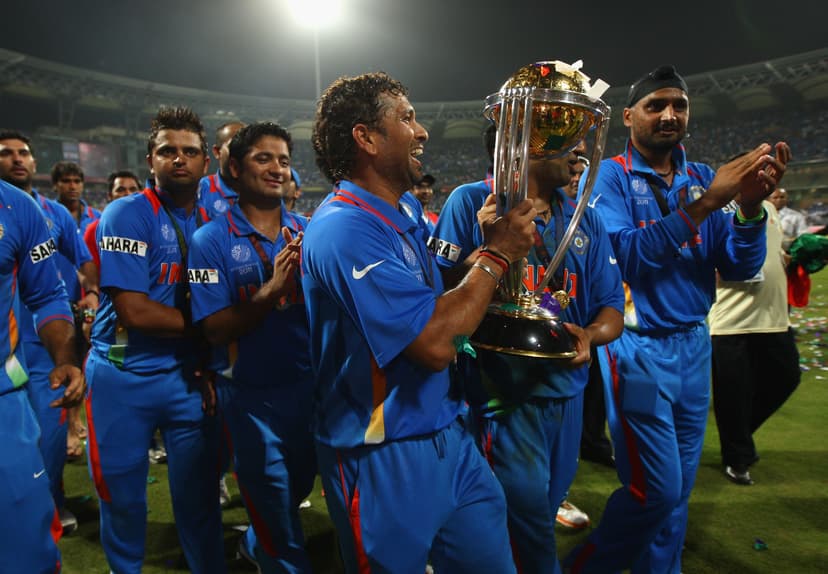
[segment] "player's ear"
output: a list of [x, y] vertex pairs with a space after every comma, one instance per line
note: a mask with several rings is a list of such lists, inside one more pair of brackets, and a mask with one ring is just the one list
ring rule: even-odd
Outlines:
[[154, 172], [152, 164], [152, 159], [151, 154], [147, 154], [146, 157], [146, 161], [150, 171], [150, 174], [154, 176]]
[[364, 124], [355, 124], [352, 129], [352, 136], [356, 143], [357, 147], [361, 149], [370, 155], [376, 155], [378, 149], [377, 146], [377, 137], [380, 133], [375, 130], [373, 130]]
[[240, 175], [241, 170], [238, 161], [234, 158], [230, 156], [228, 166], [230, 173], [233, 179], [238, 179]]

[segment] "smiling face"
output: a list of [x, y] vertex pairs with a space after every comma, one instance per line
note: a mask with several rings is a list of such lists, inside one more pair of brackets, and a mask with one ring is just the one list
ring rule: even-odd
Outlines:
[[416, 121], [414, 109], [406, 97], [383, 94], [381, 98], [383, 102], [383, 117], [374, 131], [379, 133], [377, 140], [377, 158], [378, 170], [402, 192], [410, 189], [423, 178], [423, 169], [419, 159], [423, 152], [423, 144], [428, 140], [428, 132]]
[[280, 202], [285, 192], [285, 187], [290, 178], [290, 153], [288, 144], [284, 139], [270, 135], [263, 135], [251, 145], [241, 162], [231, 157], [229, 165], [232, 177], [237, 181], [237, 191], [243, 199], [271, 200], [275, 202]]
[[188, 130], [175, 130], [161, 129], [155, 139], [151, 154], [147, 155], [147, 162], [156, 181], [156, 185], [167, 192], [174, 193], [181, 191], [190, 192], [197, 190], [201, 176], [205, 175], [209, 159], [204, 152], [199, 134]]
[[671, 149], [675, 146], [685, 137], [689, 118], [689, 101], [685, 92], [678, 88], [662, 88], [651, 93], [641, 99], [631, 108], [624, 108], [624, 125], [630, 128], [631, 139], [636, 148], [657, 151], [663, 151]]

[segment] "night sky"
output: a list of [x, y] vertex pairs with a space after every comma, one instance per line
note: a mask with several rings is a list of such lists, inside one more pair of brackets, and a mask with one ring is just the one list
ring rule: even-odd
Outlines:
[[[826, 9], [820, 1], [700, 0], [685, 2], [583, 2], [459, 0], [346, 0], [345, 14], [339, 26], [319, 33], [322, 87], [338, 76], [383, 69], [410, 87], [412, 101], [479, 100], [498, 89], [504, 80], [522, 65], [543, 59], [583, 60], [586, 75], [606, 80], [611, 86], [626, 85], [661, 63], [673, 63], [685, 75], [752, 63], [826, 47]], [[217, 91], [272, 97], [308, 99], [315, 98], [313, 32], [297, 27], [283, 0], [34, 0], [8, 2], [0, 19], [0, 46], [48, 60], [139, 79]]]

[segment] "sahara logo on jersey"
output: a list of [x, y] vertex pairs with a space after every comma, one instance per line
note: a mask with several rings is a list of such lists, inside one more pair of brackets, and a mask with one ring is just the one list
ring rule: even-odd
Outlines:
[[30, 250], [30, 258], [33, 263], [38, 263], [48, 258], [55, 253], [57, 249], [53, 238], [50, 239], [35, 246]]
[[99, 243], [99, 247], [101, 251], [117, 252], [126, 253], [142, 257], [146, 257], [147, 245], [145, 242], [129, 238], [109, 236], [104, 236]]
[[439, 256], [452, 262], [457, 262], [461, 251], [461, 247], [444, 240], [431, 236], [428, 241], [427, 246], [432, 252]]
[[217, 269], [193, 269], [191, 268], [187, 270], [189, 283], [214, 284], [219, 284], [219, 278]]

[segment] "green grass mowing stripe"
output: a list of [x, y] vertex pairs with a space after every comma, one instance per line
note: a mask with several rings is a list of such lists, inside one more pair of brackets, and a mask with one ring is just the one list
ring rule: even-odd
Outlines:
[[[806, 574], [828, 572], [828, 387], [828, 368], [824, 357], [828, 340], [828, 270], [812, 275], [813, 286], [809, 308], [793, 311], [804, 370], [800, 387], [783, 407], [754, 435], [761, 460], [751, 471], [757, 484], [748, 488], [728, 483], [721, 472], [717, 430], [711, 409], [700, 468], [690, 503], [690, 518], [681, 571], [687, 574], [792, 572]], [[98, 540], [97, 501], [84, 462], [68, 463], [64, 476], [69, 508], [79, 517], [80, 529], [60, 542], [66, 574], [106, 573], [108, 569]], [[149, 508], [145, 573], [170, 574], [184, 571], [170, 504], [165, 465], [150, 466], [150, 475], [157, 480], [147, 486]], [[334, 574], [341, 572], [333, 530], [318, 481], [311, 498], [312, 508], [300, 512], [315, 573]], [[597, 524], [608, 496], [618, 485], [614, 471], [583, 461], [570, 492], [570, 500], [590, 514], [593, 524]], [[224, 512], [226, 556], [230, 573], [252, 572], [249, 566], [234, 557], [239, 534], [232, 526], [247, 522], [234, 479], [227, 480], [234, 500]], [[557, 529], [559, 554], [563, 555], [584, 539], [588, 533]], [[753, 549], [757, 537], [767, 544], [766, 550]]]

